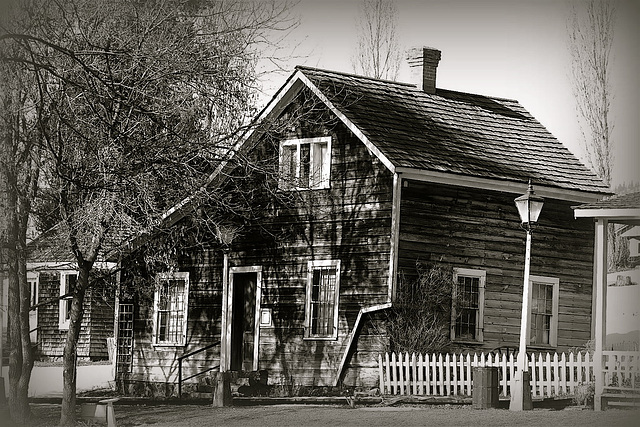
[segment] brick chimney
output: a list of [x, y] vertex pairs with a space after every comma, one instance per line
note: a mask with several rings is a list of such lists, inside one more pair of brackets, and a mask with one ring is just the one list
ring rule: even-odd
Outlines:
[[436, 49], [428, 47], [416, 47], [408, 50], [407, 55], [407, 60], [410, 70], [411, 83], [415, 84], [420, 90], [430, 94], [434, 94], [436, 90], [436, 69], [441, 58], [441, 52]]

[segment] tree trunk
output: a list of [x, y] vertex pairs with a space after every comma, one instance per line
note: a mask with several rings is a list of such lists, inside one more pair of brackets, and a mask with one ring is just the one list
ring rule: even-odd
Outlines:
[[[8, 300], [9, 356], [9, 406], [12, 419], [19, 424], [26, 424], [30, 417], [30, 409], [28, 399], [28, 389], [33, 363], [28, 320], [29, 313], [30, 291], [26, 278], [26, 219], [20, 217], [21, 212], [18, 208], [18, 199], [15, 175], [10, 172], [6, 171], [7, 194], [8, 230]], [[26, 325], [26, 334], [24, 330]]]
[[79, 265], [79, 274], [76, 289], [73, 290], [73, 296], [70, 315], [69, 328], [63, 354], [63, 397], [62, 401], [60, 425], [65, 426], [75, 425], [76, 393], [76, 369], [77, 347], [83, 316], [83, 305], [85, 293], [88, 285], [89, 273], [92, 267], [92, 263], [88, 262], [84, 262]]

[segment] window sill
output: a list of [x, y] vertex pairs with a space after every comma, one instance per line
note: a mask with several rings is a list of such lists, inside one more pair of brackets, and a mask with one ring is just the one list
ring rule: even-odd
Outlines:
[[543, 344], [530, 344], [528, 345], [527, 346], [527, 350], [555, 350], [557, 347], [557, 345]]
[[455, 339], [454, 340], [453, 338], [452, 343], [456, 344], [473, 345], [482, 345], [483, 343], [483, 341], [473, 340], [465, 340], [459, 339], [461, 340]]
[[278, 190], [282, 192], [306, 191], [329, 190], [331, 187], [329, 186], [325, 186], [321, 187], [299, 187], [285, 188], [279, 187]]
[[309, 341], [335, 341], [337, 340], [337, 336], [325, 337], [306, 336], [302, 338], [304, 339], [302, 340]]
[[155, 348], [163, 349], [178, 348], [183, 348], [187, 345], [184, 344], [176, 343], [155, 343], [151, 345]]

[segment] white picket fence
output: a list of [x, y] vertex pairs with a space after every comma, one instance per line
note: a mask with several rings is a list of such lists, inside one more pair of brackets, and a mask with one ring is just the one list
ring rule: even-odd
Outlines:
[[[516, 357], [513, 353], [507, 354], [439, 354], [424, 355], [387, 353], [379, 356], [380, 393], [395, 395], [407, 395], [472, 396], [473, 375], [473, 367], [498, 367], [499, 387], [501, 396], [508, 396], [510, 392], [510, 382], [516, 370]], [[593, 381], [593, 356], [586, 352], [564, 354], [534, 353], [528, 355], [529, 370], [531, 377], [532, 397], [547, 397], [574, 394], [576, 386]]]
[[636, 351], [603, 351], [603, 359], [604, 385], [606, 389], [620, 391], [640, 391], [640, 352]]

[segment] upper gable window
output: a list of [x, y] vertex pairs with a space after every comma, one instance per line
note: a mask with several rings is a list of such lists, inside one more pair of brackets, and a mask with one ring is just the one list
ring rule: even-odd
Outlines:
[[318, 189], [329, 188], [330, 178], [331, 156], [331, 137], [320, 137], [316, 138], [310, 138], [289, 140], [281, 141], [280, 146], [280, 187], [284, 189]]

